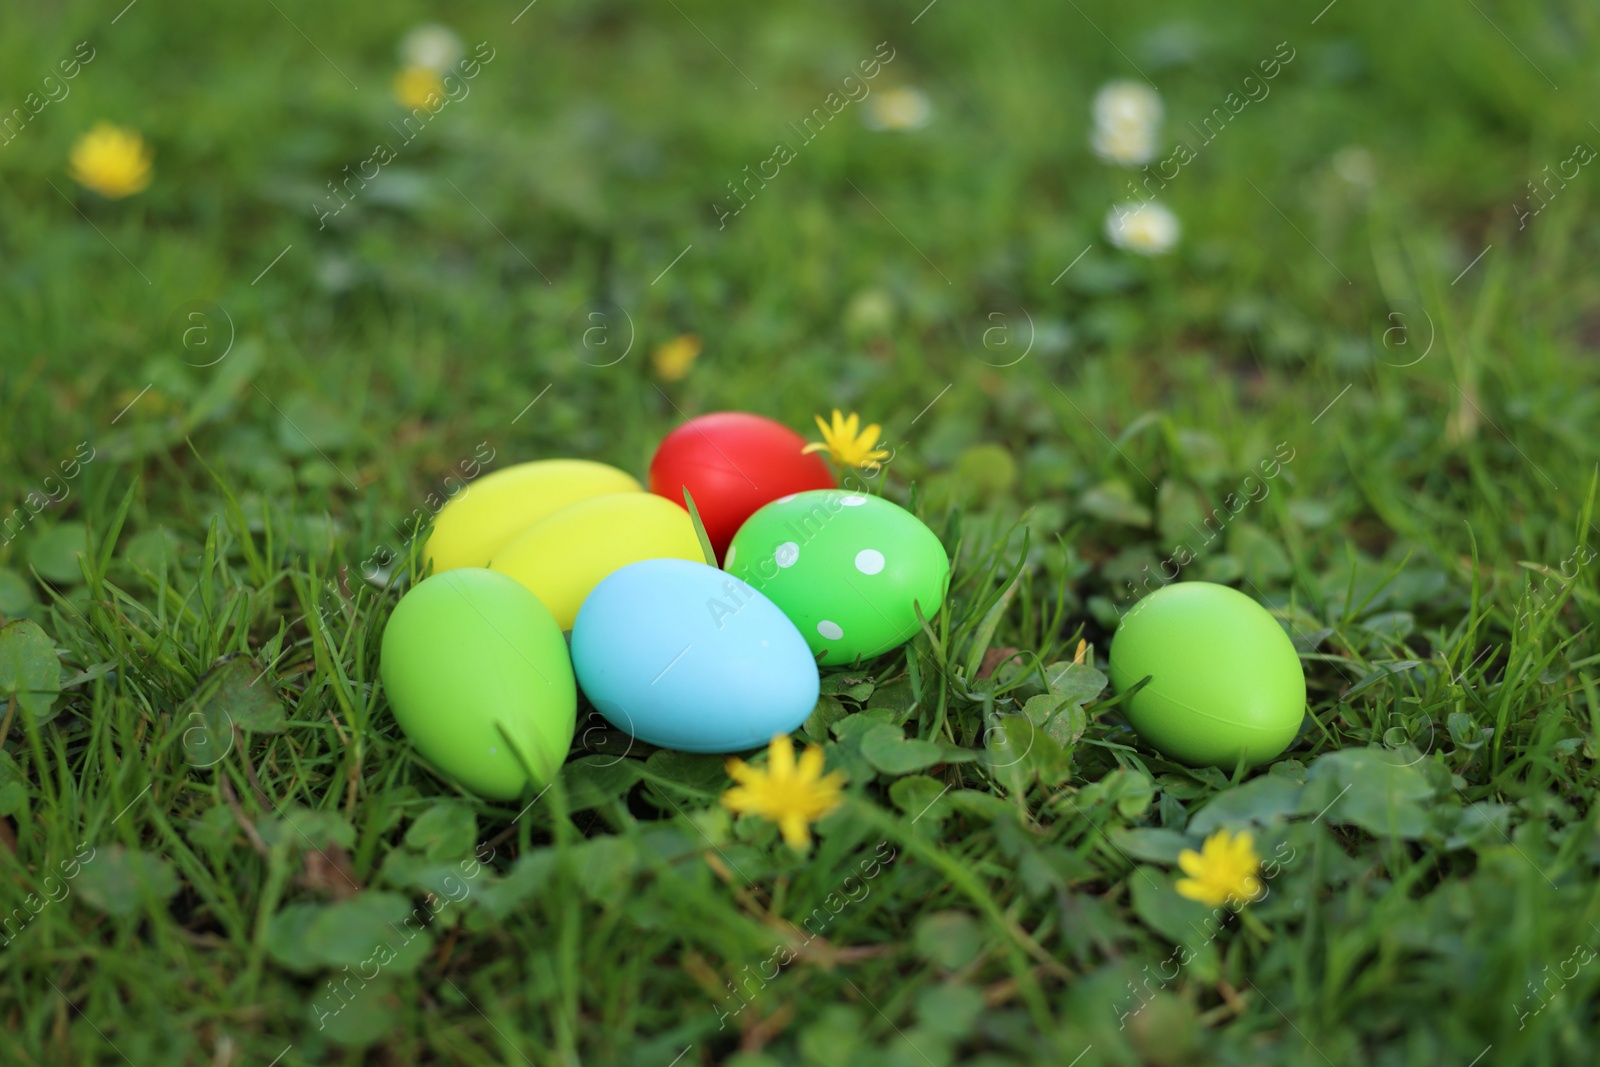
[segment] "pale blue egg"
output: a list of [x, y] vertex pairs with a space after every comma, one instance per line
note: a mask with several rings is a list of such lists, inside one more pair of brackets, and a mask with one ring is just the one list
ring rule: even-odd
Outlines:
[[777, 606], [746, 583], [712, 566], [679, 559], [652, 559], [625, 566], [601, 581], [583, 602], [572, 631], [571, 653], [579, 685], [594, 707], [613, 725], [650, 744], [688, 752], [738, 752], [766, 745], [775, 734], [795, 731], [813, 711], [819, 695], [819, 672], [805, 639]]

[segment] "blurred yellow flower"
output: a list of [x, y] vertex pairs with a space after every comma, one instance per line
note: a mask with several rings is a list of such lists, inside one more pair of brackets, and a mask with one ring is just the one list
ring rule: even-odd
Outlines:
[[677, 381], [686, 377], [702, 351], [701, 337], [693, 333], [684, 333], [662, 344], [653, 352], [652, 361], [657, 375], [664, 381]]
[[870, 97], [864, 106], [863, 122], [870, 129], [884, 131], [909, 131], [919, 129], [927, 125], [932, 116], [931, 103], [922, 91], [909, 87], [897, 87], [884, 90]]
[[845, 466], [875, 471], [881, 465], [880, 461], [889, 457], [890, 453], [876, 448], [881, 430], [879, 424], [871, 424], [859, 431], [859, 416], [854, 412], [846, 418], [836, 408], [832, 414], [832, 424], [823, 421], [820, 415], [814, 416], [824, 438], [822, 443], [810, 443], [802, 449], [803, 453], [826, 451], [833, 460]]
[[810, 842], [809, 825], [836, 808], [841, 802], [839, 786], [844, 778], [839, 770], [823, 775], [824, 753], [820, 746], [809, 745], [796, 764], [793, 742], [787, 734], [778, 734], [770, 742], [766, 769], [752, 767], [736, 757], [725, 762], [727, 773], [739, 784], [723, 793], [721, 803], [732, 812], [754, 814], [778, 823], [785, 841], [793, 848], [804, 849]]
[[159, 389], [152, 386], [141, 390], [130, 388], [120, 391], [114, 401], [123, 414], [127, 414], [137, 403], [138, 409], [137, 414], [144, 416], [160, 416], [176, 410], [176, 406], [169, 397]]
[[1258, 877], [1259, 859], [1254, 850], [1250, 833], [1244, 831], [1235, 836], [1226, 830], [1219, 830], [1204, 840], [1201, 852], [1184, 849], [1178, 857], [1179, 866], [1188, 877], [1177, 882], [1176, 889], [1180, 895], [1210, 906], [1228, 905], [1237, 909], [1261, 895], [1262, 883]]
[[152, 156], [138, 132], [105, 122], [98, 122], [74, 144], [69, 157], [71, 177], [78, 183], [108, 198], [119, 199], [142, 191], [150, 184]]
[[432, 111], [434, 101], [444, 99], [445, 87], [441, 76], [435, 68], [421, 66], [411, 66], [403, 69], [398, 73], [393, 85], [393, 97], [403, 106], [409, 109], [427, 108]]

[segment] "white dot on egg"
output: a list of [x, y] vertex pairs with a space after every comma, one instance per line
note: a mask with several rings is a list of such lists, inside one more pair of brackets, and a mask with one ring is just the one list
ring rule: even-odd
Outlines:
[[880, 573], [883, 569], [885, 562], [883, 554], [875, 549], [864, 549], [855, 556], [855, 566], [862, 574], [873, 575]]
[[779, 545], [774, 552], [774, 560], [780, 568], [788, 568], [794, 565], [798, 558], [800, 549], [798, 544], [794, 542], [786, 542]]
[[774, 503], [784, 504], [796, 499], [799, 493], [791, 493], [777, 499]]
[[817, 624], [817, 630], [822, 637], [829, 640], [840, 640], [843, 636], [843, 629], [837, 624], [828, 620], [823, 620]]
[[724, 566], [725, 569], [731, 568], [734, 564], [736, 552], [736, 547], [730, 546], [725, 557]]
[[859, 495], [847, 495], [840, 498], [840, 504], [844, 506], [858, 506], [863, 505], [866, 501], [866, 497]]

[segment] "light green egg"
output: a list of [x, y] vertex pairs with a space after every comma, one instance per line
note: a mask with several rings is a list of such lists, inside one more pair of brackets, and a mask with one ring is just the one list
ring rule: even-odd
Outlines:
[[1223, 585], [1194, 581], [1165, 586], [1139, 601], [1119, 623], [1110, 650], [1110, 679], [1118, 694], [1149, 678], [1123, 709], [1131, 726], [1152, 747], [1174, 759], [1194, 765], [1211, 765], [1230, 772], [1241, 762], [1249, 768], [1276, 758], [1293, 742], [1305, 716], [1306, 688], [1304, 673], [1294, 644], [1273, 616], [1249, 596]]
[[514, 578], [487, 569], [467, 567], [434, 575], [407, 592], [393, 611], [383, 635], [379, 670], [396, 720], [423, 759], [476, 793], [495, 799], [509, 800], [549, 784], [566, 758], [576, 726], [576, 690], [574, 674], [561, 629], [541, 600]]
[[931, 621], [943, 603], [950, 561], [938, 537], [913, 514], [880, 497], [829, 488], [794, 494], [762, 507], [745, 522], [733, 539], [723, 567], [767, 596], [797, 627], [823, 665], [841, 664], [881, 654], [906, 642], [919, 630], [917, 611]]

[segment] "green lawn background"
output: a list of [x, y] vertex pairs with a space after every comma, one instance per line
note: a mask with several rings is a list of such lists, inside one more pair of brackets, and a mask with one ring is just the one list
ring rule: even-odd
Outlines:
[[[0, 121], [86, 40], [95, 58], [0, 148], [0, 523], [31, 499], [62, 497], [0, 537], [0, 613], [45, 626], [69, 683], [46, 725], [12, 724], [0, 773], [8, 836], [0, 911], [32, 914], [46, 876], [94, 849], [64, 898], [7, 930], [0, 956], [0, 1045], [16, 1063], [716, 1063], [1256, 1063], [1580, 1063], [1593, 1057], [1597, 899], [1594, 515], [1597, 339], [1593, 167], [1532, 203], [1530, 185], [1600, 138], [1594, 7], [1458, 1], [1192, 5], [606, 3], [184, 6], [138, 3], [8, 8], [0, 35]], [[940, 648], [926, 638], [828, 690], [861, 726], [816, 727], [853, 791], [809, 858], [785, 851], [771, 826], [726, 819], [718, 761], [629, 754], [609, 735], [529, 814], [456, 794], [403, 745], [376, 684], [376, 642], [396, 593], [361, 581], [362, 562], [393, 548], [465, 460], [585, 456], [643, 473], [657, 439], [689, 414], [755, 410], [802, 429], [835, 406], [881, 423], [895, 453], [884, 482], [960, 551]], [[987, 727], [1045, 684], [996, 693], [969, 670], [990, 646], [1069, 660], [1081, 631], [1103, 658], [1124, 595], [1282, 448], [1294, 458], [1183, 574], [1233, 583], [1279, 611], [1305, 657], [1314, 723], [1255, 787], [1155, 759], [1109, 708], [1067, 749], [908, 770], [894, 732], [980, 751]], [[1177, 251], [1148, 261], [1109, 248], [1101, 225], [1136, 173], [1096, 161], [1088, 147], [1090, 97], [1107, 79], [1149, 79], [1167, 104], [1164, 142], [1183, 138], [1284, 45], [1295, 57], [1160, 194], [1184, 227]], [[1250, 823], [1280, 868], [1270, 897], [1216, 934], [1170, 889], [1172, 858], [1212, 826]], [[470, 87], [402, 148], [391, 84], [400, 36], [429, 19], [494, 52]], [[494, 854], [412, 948], [319, 1030], [316, 1004], [477, 845]], [[874, 132], [853, 103], [803, 146], [791, 130], [883, 43], [894, 52], [872, 88], [917, 87], [934, 107], [924, 130]], [[151, 188], [112, 203], [71, 183], [66, 153], [101, 118], [141, 130], [156, 154]], [[268, 667], [274, 702], [236, 742], [205, 716], [226, 654]], [[323, 229], [315, 206], [383, 141], [398, 157]], [[783, 140], [796, 156], [720, 229], [716, 205]], [[647, 355], [684, 331], [706, 342], [688, 378], [661, 382]], [[1022, 575], [993, 631], [978, 624], [1015, 567]], [[770, 982], [726, 988], [793, 952]], [[1176, 978], [1143, 984], [1193, 941]]]

